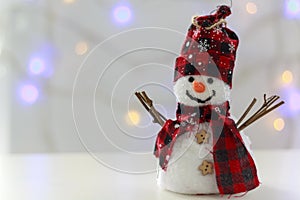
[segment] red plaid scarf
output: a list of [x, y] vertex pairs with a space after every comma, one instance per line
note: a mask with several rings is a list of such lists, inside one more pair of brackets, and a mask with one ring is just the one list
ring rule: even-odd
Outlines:
[[167, 120], [157, 137], [154, 153], [156, 157], [159, 157], [159, 162], [162, 169], [167, 170], [168, 160], [167, 158], [171, 155], [173, 146], [177, 137], [187, 132], [193, 131], [197, 123], [201, 123], [208, 122], [212, 130], [213, 140], [213, 150], [214, 166], [217, 183], [220, 194], [234, 194], [248, 191], [256, 188], [259, 184], [256, 167], [252, 157], [246, 148], [234, 121], [229, 118], [229, 103], [227, 102], [222, 105], [215, 106], [191, 107], [178, 104], [177, 115], [177, 121]]

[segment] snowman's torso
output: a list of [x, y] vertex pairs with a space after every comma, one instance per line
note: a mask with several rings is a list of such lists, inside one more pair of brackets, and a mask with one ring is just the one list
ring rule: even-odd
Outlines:
[[158, 180], [160, 186], [168, 190], [181, 193], [190, 194], [213, 193], [218, 193], [218, 190], [215, 177], [214, 170], [212, 174], [203, 175], [199, 168], [203, 161], [208, 161], [213, 163], [212, 146], [213, 142], [211, 137], [208, 138], [207, 142], [199, 144], [197, 141], [196, 134], [201, 130], [206, 130], [208, 134], [211, 134], [211, 131], [207, 122], [202, 124], [200, 124], [196, 131], [191, 132], [187, 132], [179, 136], [176, 141], [173, 147], [172, 153], [169, 159], [169, 163], [166, 171], [159, 169]]
[[[163, 188], [174, 192], [188, 194], [214, 194], [219, 193], [216, 181], [214, 166], [211, 174], [203, 175], [199, 167], [205, 160], [213, 164], [214, 164], [213, 155], [213, 141], [211, 128], [210, 128], [208, 123], [202, 123], [204, 124], [199, 124], [195, 130], [191, 132], [187, 132], [179, 136], [174, 144], [171, 156], [169, 158], [168, 166], [166, 171], [160, 168], [158, 172], [158, 184]], [[205, 130], [209, 135], [207, 142], [199, 144], [197, 140], [196, 135], [200, 130]], [[242, 133], [240, 133], [244, 143], [250, 154], [252, 154], [250, 147], [251, 143], [248, 137]]]

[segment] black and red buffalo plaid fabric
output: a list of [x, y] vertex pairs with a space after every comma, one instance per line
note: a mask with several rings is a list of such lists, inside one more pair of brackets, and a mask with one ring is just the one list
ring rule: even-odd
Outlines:
[[[244, 142], [233, 120], [229, 116], [229, 103], [227, 102], [222, 105], [197, 107], [192, 107], [178, 104], [177, 115], [177, 120], [167, 120], [157, 137], [154, 153], [159, 159], [159, 164], [163, 170], [167, 170], [168, 162], [171, 155], [173, 146], [177, 138], [183, 134], [189, 132], [194, 131], [195, 126], [200, 123], [209, 122], [212, 131], [213, 139], [213, 154], [216, 179], [220, 194], [234, 194], [248, 191], [256, 188], [259, 184], [256, 167], [253, 159], [244, 144]], [[192, 124], [188, 122], [197, 122]]]
[[[231, 119], [220, 115], [219, 121], [223, 121], [221, 122], [224, 123], [223, 128], [219, 137], [213, 139], [216, 143], [213, 148], [214, 165], [216, 176], [217, 183], [219, 190], [220, 194], [233, 194], [250, 191], [260, 185], [257, 175], [257, 170], [253, 159], [250, 154], [246, 148], [239, 132], [234, 121]], [[214, 124], [212, 127], [214, 132], [217, 127]]]

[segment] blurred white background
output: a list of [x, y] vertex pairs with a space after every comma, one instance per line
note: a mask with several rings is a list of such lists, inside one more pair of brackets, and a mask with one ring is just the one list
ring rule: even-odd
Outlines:
[[[181, 1], [177, 0], [114, 1], [102, 0], [0, 0], [0, 152], [17, 153], [76, 152], [88, 150], [95, 152], [110, 151], [151, 152], [156, 134], [160, 127], [151, 123], [151, 119], [133, 95], [136, 90], [145, 89], [154, 100], [158, 109], [169, 118], [174, 118], [176, 101], [172, 92], [173, 68], [175, 58], [179, 53], [192, 16], [208, 14], [220, 4], [230, 4], [230, 1], [192, 0]], [[240, 42], [234, 75], [231, 108], [231, 113], [238, 118], [254, 97], [259, 99], [257, 106], [261, 104], [264, 93], [280, 95], [286, 102], [284, 106], [245, 130], [246, 134], [252, 139], [254, 149], [300, 148], [300, 82], [299, 78], [300, 68], [300, 0], [250, 0], [233, 0], [233, 13], [228, 19], [228, 26], [239, 34]]]

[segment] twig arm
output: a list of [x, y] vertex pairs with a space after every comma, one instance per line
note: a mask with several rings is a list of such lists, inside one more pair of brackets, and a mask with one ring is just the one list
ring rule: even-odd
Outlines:
[[238, 130], [240, 131], [244, 129], [256, 121], [272, 111], [284, 104], [284, 101], [282, 101], [277, 104], [273, 106], [272, 106], [280, 97], [275, 95], [270, 97], [271, 98], [266, 98], [266, 94], [264, 94], [264, 102], [262, 106], [247, 120], [241, 125], [240, 124], [241, 122], [248, 113], [254, 104], [252, 100], [252, 102], [246, 111], [238, 122]]
[[253, 107], [257, 100], [258, 99], [254, 98], [251, 103], [245, 111], [243, 115], [241, 116], [236, 125], [239, 126], [241, 122], [242, 122]]
[[276, 109], [285, 103], [286, 102], [282, 101], [281, 102], [277, 104], [269, 109], [268, 108], [265, 112], [258, 114], [260, 115], [257, 115], [251, 120], [246, 123], [245, 123], [238, 128], [239, 131], [241, 131], [247, 127], [252, 124], [256, 121], [258, 120], [272, 111]]
[[136, 97], [137, 97], [147, 111], [149, 112], [153, 119], [153, 123], [159, 123], [162, 127], [167, 119], [160, 113], [155, 109], [153, 105], [153, 101], [148, 97], [145, 91], [141, 91], [143, 92], [135, 92]]

